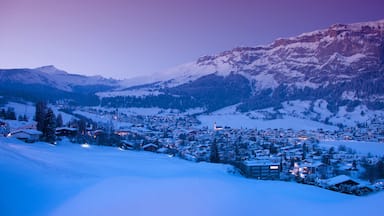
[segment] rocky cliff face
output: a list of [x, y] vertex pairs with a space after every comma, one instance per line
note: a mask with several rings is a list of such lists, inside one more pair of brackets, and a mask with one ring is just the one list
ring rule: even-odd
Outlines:
[[[184, 100], [193, 99], [192, 106], [204, 106], [210, 110], [233, 104], [240, 104], [238, 108], [243, 111], [271, 107], [279, 107], [282, 102], [292, 100], [313, 100], [323, 99], [327, 101], [329, 110], [336, 111], [341, 106], [347, 106], [350, 110], [361, 104], [367, 105], [371, 109], [384, 109], [384, 50], [384, 20], [374, 22], [358, 23], [346, 25], [342, 24], [337, 24], [325, 29], [303, 34], [293, 38], [279, 39], [267, 46], [251, 47], [240, 47], [211, 56], [204, 56], [193, 62], [176, 67], [163, 74], [161, 80], [154, 85], [145, 85], [145, 90], [160, 92], [168, 97], [176, 96]], [[135, 106], [134, 102], [120, 105], [127, 106]], [[111, 98], [103, 98], [107, 101], [111, 102]], [[220, 82], [218, 77], [223, 77]], [[144, 101], [146, 97], [141, 95]], [[149, 94], [154, 101], [153, 95]]]

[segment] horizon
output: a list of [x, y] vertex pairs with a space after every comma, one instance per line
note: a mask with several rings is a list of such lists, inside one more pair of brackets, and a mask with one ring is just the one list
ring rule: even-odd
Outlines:
[[[383, 19], [380, 8], [381, 1], [375, 0], [363, 1], [359, 0], [349, 1], [347, 7], [343, 0], [309, 3], [304, 0], [295, 0], [290, 2], [270, 1], [229, 1], [224, 4], [215, 0], [206, 1], [182, 2], [168, 0], [161, 3], [148, 0], [139, 2], [133, 1], [93, 1], [91, 7], [88, 1], [79, 2], [67, 1], [57, 5], [45, 0], [31, 2], [24, 0], [1, 0], [2, 4], [0, 19], [0, 28], [4, 29], [4, 33], [0, 35], [0, 68], [34, 68], [51, 65], [67, 72], [90, 76], [99, 75], [107, 78], [126, 79], [151, 75], [179, 65], [193, 61], [202, 56], [212, 55], [238, 47], [252, 47], [271, 44], [275, 39], [293, 37], [303, 33], [327, 28], [334, 24], [341, 23], [345, 24], [380, 20]], [[320, 16], [326, 12], [328, 17]]]

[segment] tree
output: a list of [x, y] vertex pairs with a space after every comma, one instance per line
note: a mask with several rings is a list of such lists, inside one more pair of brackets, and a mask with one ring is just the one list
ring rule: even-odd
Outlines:
[[9, 107], [8, 108], [6, 114], [5, 119], [12, 120], [16, 120], [16, 114], [13, 108]]
[[45, 126], [44, 124], [47, 111], [47, 106], [45, 102], [41, 101], [40, 101], [36, 103], [35, 118], [35, 119], [37, 123], [37, 130], [41, 131], [42, 133], [44, 130]]
[[329, 154], [324, 154], [323, 156], [322, 154], [321, 161], [322, 163], [326, 165], [330, 165], [331, 164], [330, 159], [331, 159]]
[[218, 149], [217, 142], [215, 138], [211, 146], [210, 161], [210, 162], [215, 163], [219, 163], [220, 161], [220, 159]]
[[1, 109], [0, 112], [0, 118], [6, 119], [4, 118], [6, 118], [6, 114], [5, 109]]
[[56, 127], [62, 127], [63, 126], [63, 122], [62, 115], [59, 113], [56, 118]]
[[86, 127], [87, 129], [86, 125], [86, 121], [84, 119], [80, 119], [77, 123], [78, 129], [79, 134], [81, 135], [85, 135], [86, 133]]
[[56, 133], [56, 119], [55, 115], [52, 110], [52, 109], [49, 108], [45, 116], [44, 122], [43, 135], [44, 138], [46, 142], [53, 143], [55, 142], [56, 138], [55, 131]]
[[308, 152], [308, 147], [306, 143], [303, 143], [302, 148], [302, 160], [305, 160]]
[[270, 155], [273, 155], [278, 153], [278, 149], [272, 142], [269, 146]]

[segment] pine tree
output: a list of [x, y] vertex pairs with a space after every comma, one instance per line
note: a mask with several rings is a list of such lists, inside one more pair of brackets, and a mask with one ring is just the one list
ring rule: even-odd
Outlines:
[[5, 119], [6, 115], [5, 109], [1, 109], [0, 112], [0, 118], [1, 118]]
[[210, 161], [210, 162], [215, 163], [219, 163], [220, 161], [218, 149], [217, 142], [215, 138], [211, 146]]
[[63, 126], [63, 122], [62, 115], [60, 113], [57, 115], [56, 122], [56, 127], [62, 127]]
[[4, 119], [12, 120], [16, 120], [17, 118], [16, 119], [16, 114], [13, 108], [9, 107], [8, 108], [6, 114], [6, 118]]
[[46, 114], [44, 123], [43, 136], [44, 137], [46, 142], [53, 143], [55, 142], [56, 138], [55, 134], [56, 130], [56, 118], [52, 110], [52, 109], [49, 108]]
[[41, 131], [43, 132], [45, 127], [44, 122], [45, 122], [45, 118], [47, 111], [47, 106], [45, 102], [41, 101], [36, 103], [35, 119], [37, 123], [37, 130]]
[[308, 147], [307, 149], [307, 144], [305, 143], [303, 143], [302, 148], [302, 160], [305, 160], [306, 158]]

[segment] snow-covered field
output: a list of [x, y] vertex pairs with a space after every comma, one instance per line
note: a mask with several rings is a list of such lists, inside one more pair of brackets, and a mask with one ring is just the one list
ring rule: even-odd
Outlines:
[[0, 215], [107, 215], [292, 215], [382, 215], [381, 205], [384, 199], [384, 193], [379, 193], [364, 197], [359, 197], [337, 193], [319, 188], [290, 182], [270, 181], [259, 181], [228, 173], [229, 166], [216, 164], [189, 162], [162, 154], [157, 154], [142, 152], [121, 151], [117, 148], [92, 146], [85, 148], [77, 144], [72, 144], [64, 141], [55, 146], [44, 143], [27, 144], [14, 139], [0, 138]]
[[[29, 121], [33, 121], [33, 117], [35, 116], [35, 104], [34, 104], [30, 102], [25, 102], [24, 104], [20, 103], [12, 102], [10, 102], [5, 105], [5, 108], [11, 107], [15, 110], [16, 116], [17, 117], [20, 115], [25, 115], [27, 116]], [[63, 112], [59, 111], [59, 108], [55, 106], [51, 105], [49, 107], [51, 108], [56, 115], [61, 114], [62, 117], [64, 122], [67, 122], [71, 120], [71, 119], [75, 119], [77, 118], [73, 116]]]
[[374, 155], [383, 156], [384, 156], [384, 143], [374, 142], [354, 141], [322, 141], [321, 140], [320, 145], [328, 148], [333, 147], [337, 148], [338, 146], [343, 145], [347, 147], [351, 148], [355, 150], [359, 153], [366, 154], [370, 153]]
[[337, 127], [324, 124], [319, 122], [287, 116], [284, 116], [284, 118], [271, 120], [252, 119], [247, 116], [243, 114], [210, 114], [208, 115], [202, 115], [198, 116], [198, 120], [202, 123], [202, 126], [213, 127], [213, 125], [216, 121], [216, 124], [223, 127], [228, 126], [232, 128], [249, 128], [247, 129], [256, 128], [261, 129], [274, 128], [278, 128], [299, 130], [303, 129], [308, 130], [314, 130], [319, 128], [323, 128], [325, 130], [336, 130]]
[[325, 130], [337, 130], [338, 128], [334, 126], [324, 124], [319, 122], [306, 119], [298, 117], [294, 117], [289, 115], [284, 115], [280, 118], [269, 120], [264, 120], [266, 114], [275, 112], [271, 109], [267, 109], [245, 113], [241, 113], [236, 110], [237, 105], [232, 105], [234, 106], [229, 106], [209, 114], [204, 114], [197, 117], [203, 127], [207, 127], [211, 128], [215, 122], [219, 126], [225, 127], [226, 126], [233, 128], [245, 128], [249, 129], [256, 128], [261, 129], [274, 128], [278, 128], [299, 130], [303, 129], [307, 130], [311, 130], [321, 128]]

